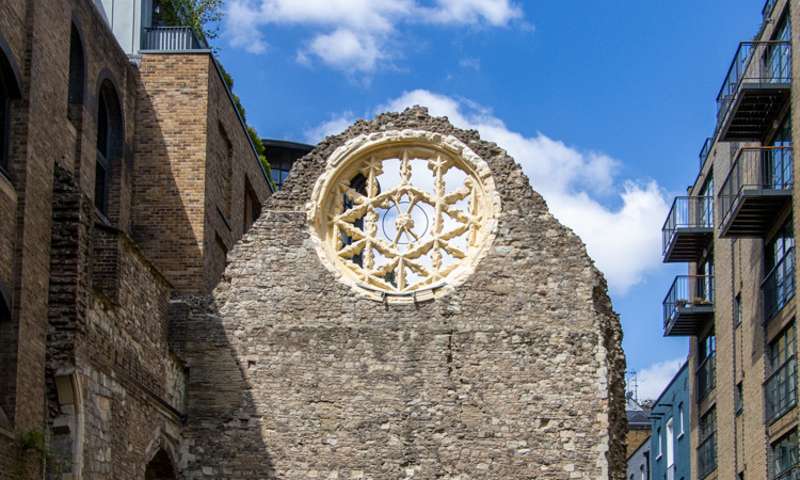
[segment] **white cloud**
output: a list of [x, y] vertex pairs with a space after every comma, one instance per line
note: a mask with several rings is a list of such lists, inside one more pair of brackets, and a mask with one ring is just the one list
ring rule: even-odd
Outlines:
[[311, 37], [298, 51], [297, 60], [311, 64], [312, 58], [334, 68], [346, 71], [370, 72], [377, 68], [380, 60], [392, 58], [388, 46], [397, 35], [396, 30], [402, 25], [425, 23], [441, 25], [485, 25], [500, 27], [523, 17], [522, 9], [510, 0], [437, 0], [423, 4], [416, 0], [233, 0], [228, 3], [224, 25], [224, 33], [231, 45], [255, 53], [263, 53], [268, 49], [263, 30], [270, 25], [287, 25], [311, 28]]
[[[312, 40], [307, 51], [315, 55], [328, 65], [340, 69], [369, 72], [374, 70], [377, 62], [382, 56], [372, 37], [368, 36], [361, 37], [352, 31], [345, 29], [338, 29], [332, 33], [319, 35]], [[302, 56], [307, 60], [307, 53]]]
[[340, 115], [332, 117], [331, 119], [305, 132], [305, 138], [308, 143], [315, 144], [327, 136], [340, 133], [355, 122], [355, 117], [352, 112], [348, 111]]
[[503, 26], [513, 19], [521, 18], [523, 14], [521, 9], [507, 0], [438, 0], [437, 5], [430, 13], [430, 19], [435, 22], [448, 23], [476, 23], [484, 21], [493, 26]]
[[638, 398], [641, 400], [656, 400], [685, 362], [685, 358], [677, 358], [675, 359], [656, 363], [638, 372], [636, 378], [638, 385]]
[[[660, 266], [661, 260], [659, 254], [660, 230], [668, 208], [663, 192], [654, 181], [617, 180], [616, 175], [620, 162], [603, 153], [581, 150], [539, 133], [534, 136], [526, 136], [510, 129], [489, 111], [467, 100], [454, 98], [424, 90], [407, 92], [377, 108], [375, 113], [386, 111], [400, 111], [412, 105], [425, 105], [433, 116], [447, 116], [456, 127], [478, 130], [484, 139], [497, 143], [519, 162], [532, 184], [533, 188], [543, 195], [554, 215], [563, 223], [574, 230], [586, 243], [588, 251], [608, 280], [610, 286], [615, 293], [624, 294], [628, 289], [642, 281], [646, 274]], [[309, 141], [316, 142], [327, 134], [338, 133], [349, 125], [353, 114], [339, 116], [306, 133]], [[609, 198], [618, 203], [620, 207], [612, 208], [607, 205]]]

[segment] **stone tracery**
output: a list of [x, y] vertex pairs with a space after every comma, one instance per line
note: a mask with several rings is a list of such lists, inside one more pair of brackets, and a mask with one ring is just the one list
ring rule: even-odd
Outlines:
[[492, 237], [499, 205], [491, 176], [482, 160], [454, 138], [443, 139], [423, 134], [409, 139], [407, 131], [401, 140], [386, 138], [377, 142], [371, 141], [333, 156], [329, 164], [329, 172], [315, 190], [314, 222], [326, 256], [346, 279], [365, 290], [375, 290], [392, 295], [405, 295], [457, 284], [473, 269]]

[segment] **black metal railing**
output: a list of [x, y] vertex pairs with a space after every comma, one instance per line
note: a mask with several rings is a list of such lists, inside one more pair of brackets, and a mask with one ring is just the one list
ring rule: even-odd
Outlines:
[[716, 452], [717, 448], [716, 439], [716, 433], [714, 432], [702, 441], [697, 450], [698, 458], [698, 479], [704, 479], [717, 468], [717, 456]]
[[771, 480], [797, 480], [800, 476], [800, 464], [795, 464], [795, 465], [782, 469], [770, 476]]
[[663, 302], [664, 327], [666, 328], [679, 312], [679, 309], [688, 307], [709, 306], [713, 305], [713, 291], [714, 287], [713, 276], [690, 275], [676, 276], [672, 285]]
[[145, 28], [142, 40], [142, 50], [170, 51], [184, 51], [204, 49], [209, 49], [208, 45], [204, 39], [200, 36], [190, 27], [153, 27], [149, 28]]
[[777, 3], [777, 0], [766, 0], [764, 5], [762, 9], [762, 17], [764, 21], [769, 20], [775, 7]]
[[740, 149], [718, 194], [721, 219], [720, 224], [724, 224], [737, 199], [746, 190], [791, 190], [793, 183], [793, 156], [792, 147], [754, 147]]
[[736, 95], [743, 84], [791, 83], [791, 43], [787, 41], [764, 41], [762, 42], [743, 42], [739, 45], [717, 97], [718, 126], [722, 124]]
[[700, 170], [701, 172], [710, 154], [713, 143], [713, 138], [709, 137], [706, 138], [704, 143], [699, 154], [699, 162]]
[[797, 367], [795, 355], [792, 355], [788, 360], [768, 376], [764, 386], [766, 403], [766, 416], [768, 421], [773, 421], [780, 417], [793, 408], [797, 403]]
[[697, 397], [698, 402], [704, 400], [710, 392], [714, 390], [716, 383], [716, 355], [714, 354], [705, 358], [696, 371]]
[[764, 299], [764, 318], [766, 323], [772, 319], [793, 297], [795, 293], [795, 262], [794, 249], [792, 246], [771, 270], [766, 275], [762, 283], [762, 288]]
[[713, 196], [681, 196], [675, 198], [667, 218], [662, 228], [662, 239], [663, 253], [666, 253], [674, 236], [679, 229], [696, 228], [713, 228]]

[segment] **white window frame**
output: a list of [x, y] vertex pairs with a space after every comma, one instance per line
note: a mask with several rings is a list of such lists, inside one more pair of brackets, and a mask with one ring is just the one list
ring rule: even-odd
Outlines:
[[684, 406], [682, 402], [680, 405], [679, 403], [679, 432], [677, 436], [678, 440], [679, 439], [684, 436], [685, 431], [685, 427]]

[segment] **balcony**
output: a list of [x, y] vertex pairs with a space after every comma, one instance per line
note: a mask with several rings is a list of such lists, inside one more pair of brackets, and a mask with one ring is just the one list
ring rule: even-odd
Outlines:
[[664, 336], [695, 336], [706, 321], [713, 320], [714, 311], [713, 296], [713, 276], [677, 276], [663, 302], [663, 308]]
[[791, 202], [793, 181], [792, 147], [763, 147], [761, 148], [744, 148], [740, 150], [718, 194], [718, 205], [720, 214], [719, 231], [720, 238], [749, 237], [763, 237], [773, 225], [776, 217], [784, 207]]
[[764, 299], [764, 317], [766, 322], [772, 319], [793, 297], [795, 293], [795, 266], [794, 249], [790, 248], [786, 253], [782, 259], [778, 262], [766, 276], [762, 284], [762, 288]]
[[779, 472], [777, 472], [771, 476], [771, 480], [800, 480], [800, 464], [798, 464], [784, 469]]
[[709, 137], [710, 138], [706, 138], [699, 155], [700, 170], [701, 172], [711, 152], [711, 149], [713, 145], [713, 138]]
[[777, 3], [777, 0], [766, 0], [764, 5], [762, 9], [762, 17], [765, 23], [767, 21], [771, 18], [774, 9]]
[[147, 51], [168, 51], [173, 52], [197, 50], [208, 50], [209, 47], [205, 40], [198, 35], [191, 27], [165, 27], [157, 27], [145, 28], [142, 37], [142, 50]]
[[682, 196], [675, 199], [666, 221], [662, 228], [663, 262], [668, 263], [697, 261], [713, 239], [713, 196]]
[[783, 41], [768, 41], [764, 42], [743, 42], [739, 46], [717, 98], [719, 140], [727, 142], [761, 141], [766, 131], [789, 100], [791, 77], [791, 43]]

